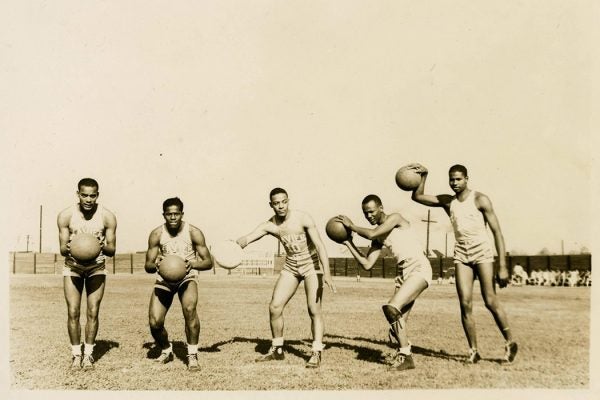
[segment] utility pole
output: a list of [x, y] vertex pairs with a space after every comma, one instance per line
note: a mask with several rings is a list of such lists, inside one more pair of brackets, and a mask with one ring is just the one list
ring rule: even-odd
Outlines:
[[561, 239], [561, 255], [564, 255], [564, 240]]
[[40, 209], [39, 226], [39, 253], [43, 252], [42, 251], [42, 205], [40, 205]]
[[420, 220], [423, 222], [427, 222], [427, 230], [426, 249], [426, 256], [429, 257], [429, 247], [430, 227], [430, 223], [437, 223], [437, 221], [434, 221], [430, 219], [430, 210], [428, 210], [427, 219], [428, 220]]
[[448, 242], [448, 232], [446, 232], [445, 235], [445, 257], [447, 258]]
[[26, 236], [26, 252], [29, 252], [29, 240], [30, 236], [28, 233]]

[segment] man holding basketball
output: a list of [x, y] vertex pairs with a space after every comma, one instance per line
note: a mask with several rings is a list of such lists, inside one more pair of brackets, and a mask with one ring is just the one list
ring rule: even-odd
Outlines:
[[[185, 322], [185, 330], [188, 350], [187, 359], [188, 370], [193, 371], [199, 370], [197, 353], [200, 330], [200, 323], [196, 309], [198, 297], [197, 277], [199, 271], [212, 269], [212, 259], [205, 242], [205, 238], [201, 230], [183, 220], [183, 203], [178, 197], [166, 199], [163, 203], [163, 216], [166, 222], [151, 232], [148, 241], [148, 250], [146, 254], [145, 270], [149, 273], [158, 272], [149, 304], [149, 324], [151, 333], [156, 343], [161, 349], [161, 355], [154, 361], [164, 364], [174, 360], [172, 346], [164, 325], [166, 315], [176, 293], [179, 297]], [[187, 267], [187, 273], [181, 281], [172, 283], [162, 278], [160, 274], [160, 262], [166, 255], [176, 255], [185, 260]]]
[[269, 353], [255, 360], [258, 362], [284, 359], [283, 345], [284, 341], [283, 335], [284, 327], [283, 310], [296, 291], [301, 281], [304, 281], [308, 310], [311, 321], [311, 330], [313, 335], [312, 354], [306, 365], [307, 369], [320, 367], [322, 352], [324, 346], [322, 341], [324, 329], [321, 309], [323, 282], [327, 284], [335, 294], [336, 289], [331, 277], [326, 250], [311, 216], [303, 211], [288, 209], [288, 194], [283, 188], [275, 188], [270, 193], [270, 207], [276, 212], [269, 220], [261, 224], [251, 233], [238, 239], [237, 242], [242, 248], [268, 234], [277, 238], [283, 245], [286, 251], [286, 258], [284, 266], [275, 285], [269, 308], [271, 330], [273, 338]]
[[347, 216], [339, 215], [336, 220], [344, 225], [346, 229], [356, 233], [365, 238], [371, 240], [371, 246], [366, 256], [354, 245], [351, 234], [343, 243], [365, 270], [371, 269], [376, 262], [383, 246], [388, 247], [396, 260], [399, 274], [396, 280], [397, 286], [394, 294], [382, 308], [385, 316], [390, 324], [390, 334], [398, 343], [398, 349], [391, 361], [391, 369], [401, 371], [415, 368], [410, 345], [406, 331], [407, 318], [418, 296], [431, 284], [432, 276], [431, 266], [408, 221], [398, 213], [385, 214], [381, 199], [376, 195], [371, 194], [365, 197], [362, 202], [363, 214], [370, 224], [377, 226], [372, 229], [356, 226]]
[[469, 189], [467, 169], [461, 165], [454, 165], [449, 170], [449, 184], [455, 195], [444, 194], [435, 196], [423, 194], [428, 172], [427, 168], [419, 164], [410, 165], [421, 177], [421, 181], [412, 194], [413, 200], [424, 205], [434, 207], [442, 207], [450, 217], [454, 230], [456, 241], [454, 252], [454, 259], [456, 274], [456, 285], [460, 303], [462, 324], [470, 347], [468, 363], [477, 363], [481, 358], [477, 348], [476, 328], [472, 313], [472, 295], [475, 276], [479, 277], [482, 295], [486, 306], [493, 316], [495, 321], [505, 340], [505, 361], [509, 363], [513, 361], [518, 351], [518, 345], [513, 340], [506, 314], [497, 297], [494, 279], [494, 255], [493, 246], [488, 237], [486, 228], [488, 224], [492, 232], [497, 252], [499, 268], [495, 280], [502, 289], [509, 283], [509, 272], [506, 264], [504, 240], [497, 217], [490, 200], [485, 194]]
[[[91, 369], [95, 366], [92, 355], [99, 324], [98, 320], [99, 308], [104, 294], [106, 273], [105, 262], [106, 256], [114, 256], [116, 248], [116, 230], [117, 224], [115, 214], [98, 204], [99, 188], [98, 182], [90, 177], [79, 180], [77, 194], [79, 202], [59, 213], [57, 219], [59, 234], [60, 253], [65, 257], [63, 272], [64, 293], [68, 310], [68, 324], [67, 328], [72, 349], [71, 369]], [[84, 262], [73, 257], [70, 251], [70, 243], [74, 236], [81, 233], [88, 233], [96, 236], [100, 245], [100, 252], [94, 259]], [[87, 307], [83, 356], [81, 346], [80, 308], [82, 293], [85, 286], [87, 297]]]

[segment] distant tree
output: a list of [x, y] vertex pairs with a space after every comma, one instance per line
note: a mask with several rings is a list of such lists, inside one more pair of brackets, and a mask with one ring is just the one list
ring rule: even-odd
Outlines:
[[537, 253], [539, 254], [537, 255], [549, 255], [551, 254], [549, 250], [547, 250], [549, 249], [545, 247]]
[[580, 254], [590, 254], [590, 251], [586, 246], [582, 246], [580, 250]]

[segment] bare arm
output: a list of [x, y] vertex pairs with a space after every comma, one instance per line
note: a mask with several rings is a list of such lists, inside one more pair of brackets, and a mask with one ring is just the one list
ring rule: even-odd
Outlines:
[[270, 233], [269, 228], [272, 223], [268, 221], [259, 225], [255, 230], [248, 234], [237, 239], [236, 241], [243, 249], [249, 244], [257, 240]]
[[387, 219], [381, 224], [372, 229], [358, 226], [353, 223], [348, 217], [342, 215], [335, 218], [339, 222], [340, 222], [350, 230], [355, 232], [362, 237], [367, 239], [372, 240], [388, 233], [397, 226], [401, 224], [402, 221], [404, 221], [400, 214], [395, 213], [388, 215]]
[[413, 191], [411, 196], [412, 200], [421, 204], [432, 207], [444, 207], [448, 213], [449, 205], [452, 200], [453, 196], [446, 194], [437, 195], [433, 195], [425, 194], [425, 185], [428, 174], [428, 169], [420, 164], [416, 163], [415, 164], [411, 164], [411, 166], [415, 171], [421, 175], [421, 181], [418, 187]]
[[365, 270], [370, 270], [374, 265], [379, 257], [381, 251], [382, 245], [377, 241], [373, 241], [368, 253], [367, 256], [363, 255], [361, 251], [357, 248], [351, 239], [343, 242], [347, 247], [351, 253], [354, 257]]
[[104, 240], [104, 244], [102, 248], [102, 252], [106, 255], [110, 257], [114, 256], [116, 251], [116, 235], [117, 221], [115, 215], [111, 212], [105, 209], [104, 218], [105, 231], [104, 234], [105, 238]]
[[196, 259], [190, 262], [189, 264], [191, 268], [201, 271], [208, 270], [212, 269], [212, 259], [209, 251], [207, 247], [205, 242], [205, 238], [201, 230], [191, 225], [190, 233], [191, 239], [196, 252]]
[[62, 211], [57, 218], [57, 222], [59, 233], [59, 242], [60, 254], [65, 257], [70, 256], [69, 243], [71, 234], [69, 228], [69, 222], [71, 217], [71, 213], [68, 209]]
[[303, 224], [308, 236], [312, 242], [315, 246], [321, 263], [323, 267], [324, 276], [323, 277], [324, 282], [329, 286], [331, 290], [335, 293], [336, 289], [331, 277], [328, 254], [314, 223], [313, 219], [309, 215], [305, 214], [303, 220]]
[[153, 230], [150, 234], [148, 241], [148, 249], [146, 253], [146, 259], [144, 267], [147, 273], [153, 273], [157, 271], [158, 267], [158, 262], [161, 260], [157, 260], [160, 255], [160, 239], [161, 231], [160, 227]]
[[475, 198], [477, 208], [482, 212], [485, 220], [488, 224], [493, 234], [496, 248], [498, 255], [499, 269], [497, 278], [500, 287], [505, 287], [509, 277], [508, 269], [506, 264], [505, 247], [505, 243], [498, 219], [493, 209], [492, 203], [488, 197], [481, 193], [477, 193], [477, 197]]

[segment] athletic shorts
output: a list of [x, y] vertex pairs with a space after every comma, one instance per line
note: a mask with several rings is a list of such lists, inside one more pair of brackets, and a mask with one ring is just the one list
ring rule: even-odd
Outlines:
[[106, 267], [104, 263], [87, 268], [82, 268], [74, 266], [70, 266], [64, 265], [63, 268], [62, 275], [68, 277], [87, 278], [92, 276], [101, 275], [107, 275]]
[[317, 254], [313, 254], [308, 258], [300, 261], [289, 258], [290, 257], [286, 258], [285, 263], [282, 270], [292, 274], [294, 276], [299, 279], [302, 279], [308, 276], [316, 274], [324, 274], [320, 267], [318, 255]]
[[166, 281], [161, 277], [157, 273], [157, 278], [154, 285], [156, 289], [164, 290], [171, 293], [177, 293], [180, 287], [185, 283], [191, 281], [197, 281], [198, 271], [196, 270], [192, 270], [180, 281], [175, 283], [171, 283]]
[[494, 252], [490, 242], [483, 242], [475, 244], [466, 242], [456, 242], [454, 250], [454, 263], [461, 263], [467, 265], [473, 265], [485, 263], [494, 263]]
[[402, 261], [398, 264], [398, 277], [402, 282], [406, 280], [411, 277], [416, 276], [420, 277], [426, 281], [428, 286], [432, 283], [432, 269], [429, 261], [424, 257], [421, 258], [409, 258]]

